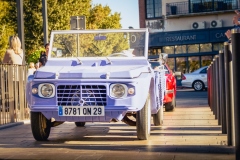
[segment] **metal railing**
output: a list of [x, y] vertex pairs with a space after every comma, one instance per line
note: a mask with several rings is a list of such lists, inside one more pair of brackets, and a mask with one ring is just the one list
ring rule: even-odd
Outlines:
[[189, 9], [188, 5], [189, 5], [188, 1], [183, 1], [185, 2], [178, 2], [170, 3], [166, 3], [166, 13], [167, 17], [169, 15], [182, 15], [187, 14], [189, 13]]
[[167, 16], [172, 15], [185, 15], [191, 13], [192, 13], [211, 12], [216, 11], [233, 10], [238, 9], [238, 4], [236, 0], [196, 0], [193, 2], [190, 1], [190, 3], [187, 1], [170, 3], [166, 3], [166, 14]]
[[25, 89], [27, 78], [27, 73], [28, 69], [27, 66], [16, 65], [12, 65], [0, 64], [0, 125], [17, 122], [29, 118], [29, 112], [26, 101]]

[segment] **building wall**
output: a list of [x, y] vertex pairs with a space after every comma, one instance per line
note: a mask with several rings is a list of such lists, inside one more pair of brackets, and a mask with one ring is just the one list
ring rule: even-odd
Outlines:
[[[209, 6], [203, 5], [204, 9], [196, 12], [193, 8], [193, 4], [189, 5], [189, 0], [162, 0], [162, 16], [157, 18], [151, 18], [147, 19], [146, 15], [146, 11], [145, 0], [139, 0], [139, 18], [140, 28], [144, 28], [148, 27], [150, 31], [149, 40], [149, 58], [157, 58], [160, 53], [167, 53], [169, 58], [168, 64], [172, 70], [176, 71], [180, 71], [184, 73], [190, 72], [196, 69], [210, 64], [214, 56], [218, 54], [219, 50], [223, 49], [223, 43], [229, 40], [225, 37], [225, 32], [229, 29], [233, 28], [232, 19], [235, 14], [234, 9], [239, 9], [239, 6], [235, 5], [235, 8], [229, 9], [218, 9], [219, 5], [211, 4], [212, 8], [211, 7], [209, 11]], [[222, 26], [213, 27], [210, 25], [212, 21], [215, 21], [222, 20]], [[205, 27], [201, 27], [197, 29], [193, 29], [193, 23], [196, 22], [199, 24], [203, 24], [200, 22], [205, 22]], [[171, 6], [177, 6], [177, 14], [173, 14], [170, 10]], [[204, 2], [202, 1], [194, 1], [194, 3]], [[214, 0], [216, 3], [220, 0]], [[208, 12], [213, 9], [214, 6], [214, 11]], [[231, 2], [234, 3], [234, 0], [230, 0]], [[205, 1], [208, 2], [213, 2], [211, 1]], [[228, 3], [230, 1], [225, 1]]]
[[[222, 28], [223, 27], [233, 26], [232, 22], [232, 18], [234, 14], [231, 14], [227, 13], [229, 14], [219, 15], [210, 15], [206, 16], [206, 15], [190, 17], [183, 17], [179, 18], [165, 19], [164, 31], [169, 31], [184, 30], [188, 30], [192, 29], [192, 24], [195, 22], [205, 22], [206, 26], [206, 28], [211, 28], [210, 25], [211, 21], [216, 20], [222, 20], [223, 24]], [[159, 30], [162, 31], [163, 31], [163, 29]]]
[[[164, 25], [163, 29], [153, 29], [154, 32], [172, 31], [183, 30], [189, 30], [193, 28], [191, 27], [194, 22], [201, 22], [205, 21], [206, 23], [206, 28], [210, 28], [210, 25], [211, 21], [216, 20], [222, 20], [223, 24], [222, 28], [223, 27], [226, 27], [233, 26], [232, 22], [232, 18], [235, 14], [235, 12], [234, 11], [222, 12], [208, 13], [188, 14], [189, 15], [166, 16], [167, 11], [166, 6], [167, 3], [178, 2], [183, 2], [187, 0], [162, 0], [162, 13], [163, 17], [159, 19], [161, 19], [164, 21]], [[144, 28], [146, 27], [145, 6], [145, 0], [139, 0], [139, 10], [140, 28]], [[150, 19], [146, 21], [153, 21], [158, 20], [158, 18], [157, 18], [155, 19]]]
[[145, 24], [145, 0], [138, 0], [139, 2], [139, 22], [140, 20], [139, 24], [140, 28], [145, 28], [146, 27]]

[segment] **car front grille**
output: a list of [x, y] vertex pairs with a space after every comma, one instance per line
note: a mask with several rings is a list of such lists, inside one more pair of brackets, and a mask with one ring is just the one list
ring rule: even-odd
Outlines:
[[59, 85], [57, 88], [57, 101], [59, 106], [106, 106], [106, 96], [107, 98], [106, 86], [102, 85]]

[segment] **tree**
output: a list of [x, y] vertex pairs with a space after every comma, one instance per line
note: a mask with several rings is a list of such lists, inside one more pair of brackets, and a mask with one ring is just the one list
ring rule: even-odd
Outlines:
[[[50, 34], [52, 30], [66, 30], [70, 29], [70, 16], [79, 16], [83, 15], [86, 16], [86, 29], [116, 29], [121, 28], [120, 19], [120, 13], [111, 14], [111, 10], [109, 6], [95, 5], [93, 6], [91, 5], [92, 1], [90, 0], [48, 0], [48, 10], [47, 8], [48, 16], [48, 29]], [[26, 58], [37, 50], [43, 46], [43, 30], [42, 7], [42, 0], [35, 1], [31, 0], [24, 0], [24, 30], [25, 42]], [[16, 0], [7, 0], [5, 1], [0, 1], [0, 7], [1, 11], [0, 16], [0, 29], [2, 29], [2, 33], [0, 30], [0, 35], [4, 40], [0, 41], [0, 47], [5, 51], [8, 37], [17, 31]], [[0, 58], [2, 58], [1, 55], [2, 53], [0, 49]]]
[[91, 10], [90, 11], [90, 15], [88, 19], [88, 23], [87, 24], [89, 29], [119, 29], [121, 28], [120, 19], [121, 21], [120, 13], [117, 13], [111, 14], [111, 8], [110, 10], [109, 6], [103, 6], [101, 4], [93, 6]]
[[[14, 22], [10, 20], [12, 19], [16, 19], [15, 13], [16, 13], [13, 8], [13, 2], [10, 0], [8, 1], [0, 1], [0, 11], [1, 9], [0, 16], [0, 59], [2, 59], [5, 53], [7, 48], [8, 48], [8, 43], [9, 37], [15, 33], [16, 28], [16, 24], [12, 23]], [[8, 16], [12, 18], [9, 20]]]

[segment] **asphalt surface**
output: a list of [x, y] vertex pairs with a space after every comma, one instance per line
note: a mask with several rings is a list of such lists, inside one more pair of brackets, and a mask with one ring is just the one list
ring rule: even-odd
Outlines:
[[235, 160], [234, 146], [227, 146], [227, 139], [226, 134], [221, 134], [221, 129], [207, 104], [207, 91], [196, 92], [191, 89], [182, 89], [177, 91], [177, 108], [172, 112], [164, 112], [164, 124], [161, 126], [151, 126], [151, 137], [146, 141], [139, 141], [136, 137], [136, 128], [133, 126], [128, 126], [122, 122], [112, 123], [87, 123], [85, 127], [77, 127], [72, 123], [65, 123], [51, 129], [49, 141], [39, 142], [35, 141], [32, 135], [29, 121], [24, 121], [24, 124], [12, 127], [5, 128], [0, 130], [0, 159], [57, 159], [104, 160]]

